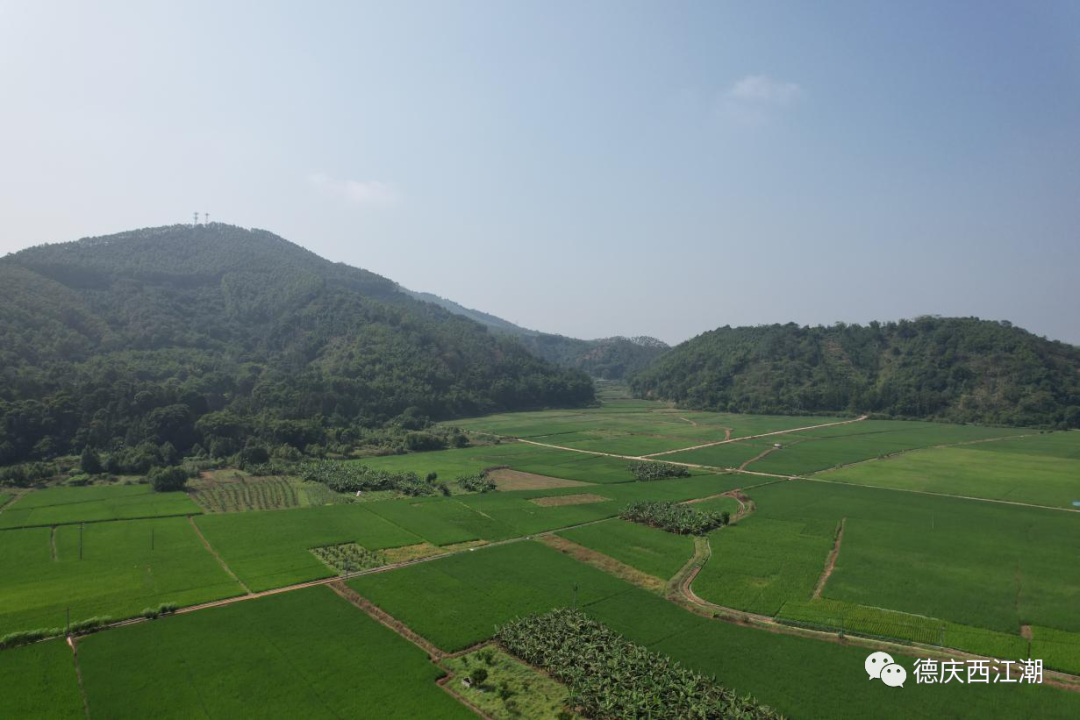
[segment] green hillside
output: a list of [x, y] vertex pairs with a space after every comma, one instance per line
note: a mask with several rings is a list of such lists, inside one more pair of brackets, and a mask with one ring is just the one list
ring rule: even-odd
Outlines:
[[480, 310], [472, 309], [436, 295], [398, 288], [413, 298], [434, 304], [450, 312], [479, 322], [494, 331], [516, 337], [536, 356], [563, 367], [583, 370], [593, 377], [606, 380], [620, 380], [644, 369], [671, 348], [664, 341], [648, 336], [625, 337], [621, 336], [587, 340], [531, 330]]
[[803, 327], [793, 324], [735, 328], [723, 327], [682, 343], [630, 380], [637, 396], [674, 401], [686, 407], [722, 411], [765, 413], [865, 412], [903, 418], [922, 418], [975, 423], [1066, 427], [1080, 427], [1080, 348], [1042, 338], [1008, 323], [966, 318], [924, 317], [892, 323]]
[[25, 250], [0, 259], [0, 285], [6, 290], [0, 318], [0, 464], [78, 451], [87, 445], [105, 449], [167, 443], [182, 452], [198, 443], [233, 452], [249, 441], [304, 447], [311, 444], [349, 443], [383, 425], [416, 430], [427, 420], [519, 408], [582, 404], [593, 399], [593, 386], [584, 373], [560, 369], [533, 356], [517, 340], [489, 332], [484, 326], [403, 294], [392, 281], [366, 271], [328, 261], [271, 233], [218, 224], [159, 227]]

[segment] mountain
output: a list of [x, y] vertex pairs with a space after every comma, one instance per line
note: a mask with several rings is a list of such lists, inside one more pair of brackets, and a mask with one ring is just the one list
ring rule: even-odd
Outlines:
[[608, 380], [620, 380], [644, 369], [671, 347], [656, 338], [641, 336], [629, 338], [620, 336], [590, 340], [579, 339], [527, 329], [485, 312], [465, 307], [453, 301], [431, 294], [398, 288], [416, 299], [432, 303], [449, 311], [488, 326], [493, 331], [515, 336], [536, 356], [563, 367], [583, 370], [593, 377]]
[[716, 329], [679, 345], [629, 381], [635, 395], [673, 401], [688, 408], [761, 413], [865, 412], [897, 417], [1027, 426], [1080, 427], [1080, 348], [1036, 336], [1009, 323], [967, 318], [922, 317], [898, 322], [801, 328], [795, 324]]
[[419, 428], [432, 419], [545, 406], [578, 405], [594, 400], [592, 383], [584, 373], [560, 368], [535, 357], [518, 341], [399, 291], [394, 282], [369, 272], [326, 260], [271, 233], [218, 224], [159, 227], [27, 249], [0, 260], [0, 463], [47, 457], [93, 447], [116, 448], [148, 443], [170, 444], [179, 450], [217, 442], [222, 452], [251, 443], [304, 447], [378, 440], [376, 428]]
[[398, 286], [398, 290], [418, 300], [434, 304], [454, 314], [468, 318], [497, 331], [502, 331], [517, 336], [533, 336], [542, 334], [536, 331], [526, 329], [511, 322], [479, 310], [467, 308], [455, 302], [431, 293], [414, 291]]

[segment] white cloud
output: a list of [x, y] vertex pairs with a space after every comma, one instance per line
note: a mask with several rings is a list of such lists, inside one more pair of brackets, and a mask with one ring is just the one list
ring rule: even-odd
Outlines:
[[739, 80], [720, 96], [715, 105], [717, 115], [730, 122], [745, 126], [759, 126], [768, 125], [776, 114], [801, 100], [806, 94], [801, 86], [793, 82], [781, 82], [764, 75], [750, 75]]
[[396, 187], [390, 183], [379, 181], [338, 180], [323, 173], [313, 173], [308, 175], [306, 179], [308, 184], [326, 194], [356, 205], [388, 205], [395, 204], [400, 201], [401, 197]]
[[727, 97], [740, 102], [779, 105], [784, 106], [795, 102], [803, 97], [804, 92], [799, 84], [791, 82], [781, 82], [764, 75], [752, 75], [741, 79], [728, 90]]

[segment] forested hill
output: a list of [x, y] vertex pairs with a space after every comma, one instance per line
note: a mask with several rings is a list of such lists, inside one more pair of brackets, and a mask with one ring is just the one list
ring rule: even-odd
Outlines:
[[584, 340], [546, 333], [539, 333], [534, 335], [521, 337], [521, 342], [537, 356], [565, 367], [581, 369], [596, 378], [612, 380], [623, 379], [650, 366], [654, 361], [670, 349], [667, 344], [655, 338], [645, 336], [629, 338], [621, 336], [590, 340]]
[[593, 399], [592, 383], [584, 373], [560, 369], [533, 356], [516, 339], [491, 334], [484, 326], [399, 292], [394, 282], [358, 268], [329, 262], [271, 233], [217, 224], [159, 227], [25, 250], [0, 260], [0, 463], [47, 457], [91, 446], [106, 448], [165, 442], [182, 451], [198, 443], [233, 451], [247, 443], [305, 445], [354, 442], [374, 427], [422, 427], [425, 420], [502, 410], [587, 403]]
[[975, 423], [1067, 427], [1080, 427], [1080, 347], [1043, 339], [1011, 324], [968, 318], [922, 317], [914, 320], [863, 326], [800, 327], [794, 324], [736, 328], [724, 327], [701, 335], [678, 346], [630, 380], [636, 395], [674, 401], [689, 408], [760, 413], [867, 412], [906, 418], [923, 418]]
[[449, 311], [484, 324], [494, 331], [515, 336], [536, 356], [567, 368], [580, 369], [597, 378], [612, 380], [622, 379], [647, 367], [671, 347], [662, 341], [648, 336], [629, 337], [617, 336], [599, 339], [586, 340], [528, 329], [488, 313], [465, 307], [453, 301], [428, 293], [422, 293], [400, 288], [414, 298], [433, 303]]

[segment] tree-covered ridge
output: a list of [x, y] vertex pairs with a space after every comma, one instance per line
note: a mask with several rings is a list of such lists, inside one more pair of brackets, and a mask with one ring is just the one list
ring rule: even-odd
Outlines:
[[218, 224], [162, 227], [29, 249], [0, 259], [0, 445], [0, 464], [78, 451], [87, 445], [104, 449], [170, 442], [181, 453], [196, 444], [239, 450], [245, 443], [306, 445], [351, 444], [385, 426], [417, 430], [426, 420], [534, 407], [579, 404], [593, 400], [592, 384], [584, 373], [558, 369], [533, 356], [515, 339], [490, 333], [483, 326], [398, 292], [393, 282], [366, 271], [325, 260], [270, 233]]
[[620, 336], [589, 340], [585, 340], [531, 330], [485, 312], [465, 307], [453, 301], [428, 293], [422, 293], [398, 288], [413, 298], [432, 303], [455, 314], [470, 318], [498, 332], [517, 337], [534, 355], [563, 367], [583, 370], [593, 377], [608, 380], [622, 379], [649, 366], [655, 359], [671, 348], [663, 341], [647, 336], [626, 337]]
[[865, 412], [901, 417], [992, 424], [1068, 427], [1080, 427], [1080, 348], [1040, 337], [1007, 323], [967, 318], [924, 317], [898, 322], [806, 327], [793, 324], [738, 328], [722, 327], [681, 344], [630, 380], [631, 388], [639, 396], [671, 400], [690, 408], [757, 413]]
[[583, 340], [552, 334], [541, 333], [535, 335], [522, 337], [521, 341], [537, 356], [564, 367], [580, 369], [597, 378], [609, 380], [623, 379], [650, 366], [654, 361], [669, 350], [669, 346], [657, 339], [645, 336], [630, 338], [619, 336], [593, 340]]

